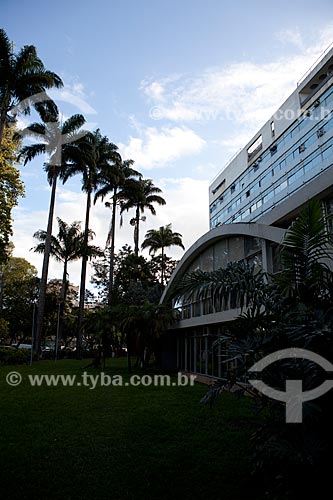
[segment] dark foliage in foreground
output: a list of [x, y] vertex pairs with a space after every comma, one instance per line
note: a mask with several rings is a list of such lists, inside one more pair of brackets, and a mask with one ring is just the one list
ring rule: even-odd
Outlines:
[[[332, 391], [315, 400], [303, 404], [303, 423], [286, 423], [286, 404], [263, 396], [247, 383], [249, 376], [248, 370], [255, 362], [276, 351], [288, 348], [303, 348], [314, 352], [333, 362], [333, 312], [332, 235], [328, 229], [330, 221], [322, 215], [320, 203], [313, 200], [303, 211], [287, 232], [281, 251], [283, 270], [278, 276], [268, 276], [249, 267], [245, 263], [229, 264], [227, 268], [210, 273], [199, 271], [186, 276], [175, 293], [179, 300], [201, 299], [212, 297], [214, 304], [222, 306], [227, 302], [239, 305], [243, 312], [219, 339], [226, 362], [230, 366], [230, 361], [237, 362], [237, 372], [230, 370], [227, 381], [216, 383], [203, 398], [202, 403], [213, 405], [221, 393], [236, 388], [238, 395], [250, 395], [265, 420], [253, 434], [253, 473], [269, 499], [283, 500], [299, 498], [317, 498], [323, 495], [330, 478], [329, 466], [333, 450], [333, 431], [331, 423]], [[285, 380], [303, 380], [303, 392], [318, 387], [328, 376], [319, 365], [302, 359], [289, 359], [276, 362], [258, 374], [258, 378], [273, 388], [285, 391]], [[250, 378], [255, 379], [253, 372]]]

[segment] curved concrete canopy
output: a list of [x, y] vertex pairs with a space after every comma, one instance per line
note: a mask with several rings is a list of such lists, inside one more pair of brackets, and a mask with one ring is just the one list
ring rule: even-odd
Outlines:
[[160, 301], [162, 304], [174, 281], [184, 273], [186, 269], [197, 256], [201, 254], [204, 250], [220, 240], [232, 236], [250, 236], [259, 238], [279, 244], [282, 242], [285, 233], [284, 229], [257, 223], [235, 223], [231, 224], [225, 224], [209, 231], [201, 237], [187, 250], [175, 269], [163, 294]]

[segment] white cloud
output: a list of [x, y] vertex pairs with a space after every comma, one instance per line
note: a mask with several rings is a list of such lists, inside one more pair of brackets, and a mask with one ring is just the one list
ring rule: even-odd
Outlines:
[[163, 100], [164, 86], [161, 82], [156, 82], [156, 81], [151, 83], [143, 89], [147, 96], [148, 96], [154, 100], [158, 101]]
[[148, 99], [152, 101], [158, 101], [162, 102], [164, 99], [164, 93], [167, 86], [168, 85], [180, 79], [182, 75], [178, 74], [173, 74], [161, 79], [157, 81], [151, 78], [150, 79], [142, 80], [140, 85], [140, 89], [144, 92]]
[[[158, 180], [157, 184], [162, 188], [167, 205], [158, 209], [157, 216], [151, 219], [151, 223], [154, 223], [154, 227], [158, 227], [172, 222], [174, 231], [180, 232], [183, 236], [183, 243], [186, 249], [187, 249], [200, 237], [209, 230], [209, 205], [208, 196], [209, 180], [198, 180], [188, 177], [183, 178], [166, 178]], [[183, 254], [182, 250], [176, 248], [169, 252], [178, 258]]]
[[85, 88], [83, 82], [75, 81], [71, 83], [65, 82], [64, 87], [60, 89], [50, 89], [49, 94], [51, 98], [55, 100], [61, 109], [61, 103], [69, 104], [73, 106], [81, 113], [85, 115], [96, 115], [97, 111], [88, 103]]
[[[328, 25], [312, 37], [308, 35], [305, 43], [298, 29], [286, 29], [275, 34], [281, 43], [288, 43], [297, 48], [297, 52], [292, 53], [284, 51], [283, 55], [268, 62], [260, 63], [249, 61], [232, 63], [220, 68], [208, 68], [201, 74], [180, 78], [174, 81], [167, 82], [163, 79], [163, 103], [159, 99], [155, 99], [156, 108], [150, 109], [150, 117], [159, 120], [163, 119], [180, 123], [197, 121], [206, 122], [217, 120], [228, 120], [242, 127], [247, 127], [253, 132], [269, 118], [288, 95], [296, 88], [296, 84], [300, 77], [319, 56], [332, 40], [333, 30], [333, 25]], [[154, 101], [154, 94], [150, 89], [158, 87], [159, 81], [157, 80], [146, 85], [142, 84], [143, 91]]]
[[162, 167], [182, 157], [199, 153], [205, 145], [205, 141], [191, 129], [184, 127], [164, 127], [160, 129], [153, 127], [149, 127], [142, 130], [140, 137], [130, 137], [129, 141], [127, 145], [122, 144], [118, 146], [124, 158], [133, 158], [140, 169], [141, 168], [149, 169]]
[[278, 40], [283, 43], [290, 44], [291, 44], [300, 49], [304, 49], [304, 45], [302, 35], [299, 29], [297, 28], [293, 28], [295, 29], [285, 29], [280, 31], [275, 35], [277, 39]]

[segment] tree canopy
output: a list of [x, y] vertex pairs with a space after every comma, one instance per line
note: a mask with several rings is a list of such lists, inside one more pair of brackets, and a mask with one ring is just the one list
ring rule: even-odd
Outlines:
[[18, 203], [19, 197], [24, 196], [24, 186], [20, 177], [20, 173], [16, 166], [16, 158], [20, 142], [13, 139], [13, 128], [5, 128], [3, 136], [2, 146], [0, 149], [0, 263], [7, 261], [7, 253], [6, 248], [13, 233], [12, 228], [12, 210]]

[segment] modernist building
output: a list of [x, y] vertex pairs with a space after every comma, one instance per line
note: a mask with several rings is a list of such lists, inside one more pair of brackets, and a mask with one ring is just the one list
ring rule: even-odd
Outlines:
[[[177, 267], [162, 298], [166, 302], [169, 289], [186, 273], [199, 269], [207, 271], [225, 267], [228, 262], [245, 260], [270, 272], [276, 272], [279, 268], [277, 250], [287, 228], [298, 214], [302, 206], [313, 198], [321, 199], [324, 211], [333, 212], [333, 48], [324, 54], [319, 63], [309, 70], [298, 84], [296, 89], [246, 146], [238, 153], [212, 182], [209, 189], [209, 199], [210, 231], [204, 235], [187, 251]], [[223, 331], [225, 325], [240, 313], [232, 304], [225, 304], [217, 311], [211, 300], [180, 304], [181, 318], [165, 338], [164, 361], [169, 366], [210, 376], [223, 377], [223, 370], [218, 352], [211, 349], [212, 343]]]

